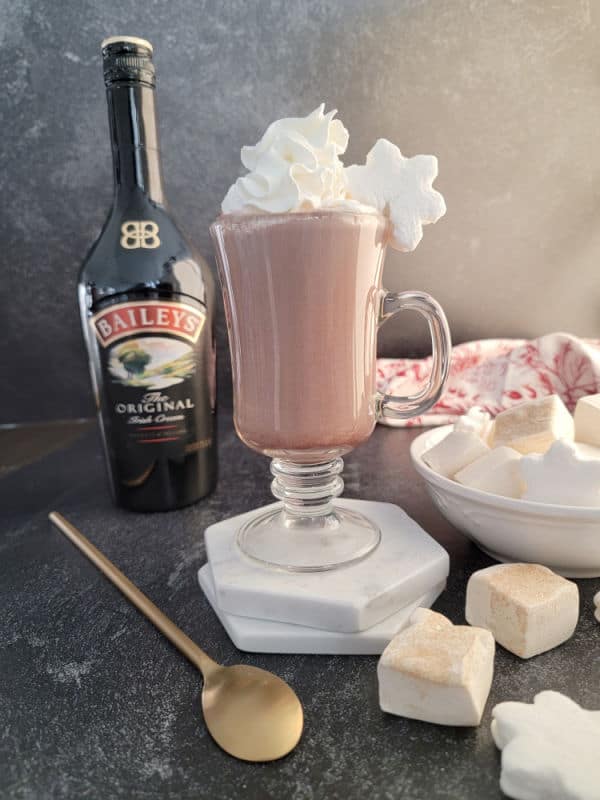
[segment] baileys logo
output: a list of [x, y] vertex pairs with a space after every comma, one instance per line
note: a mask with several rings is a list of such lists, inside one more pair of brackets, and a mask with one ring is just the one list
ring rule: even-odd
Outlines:
[[97, 339], [102, 347], [107, 347], [120, 339], [136, 333], [169, 333], [195, 344], [202, 330], [206, 317], [202, 311], [188, 304], [157, 301], [137, 301], [112, 305], [92, 317], [91, 322]]
[[140, 248], [149, 249], [154, 249], [160, 246], [161, 242], [158, 235], [159, 231], [158, 224], [150, 220], [143, 220], [139, 221], [125, 221], [121, 226], [121, 234], [120, 244], [125, 249], [136, 249]]

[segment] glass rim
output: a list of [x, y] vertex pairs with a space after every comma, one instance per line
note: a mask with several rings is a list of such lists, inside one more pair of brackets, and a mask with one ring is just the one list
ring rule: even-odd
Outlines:
[[387, 216], [376, 209], [358, 209], [334, 207], [330, 208], [325, 207], [312, 209], [282, 212], [266, 212], [259, 211], [231, 213], [223, 213], [216, 217], [211, 226], [226, 224], [240, 224], [257, 221], [274, 222], [313, 218], [336, 217], [341, 216], [358, 218], [367, 217], [375, 217], [389, 225], [389, 220]]

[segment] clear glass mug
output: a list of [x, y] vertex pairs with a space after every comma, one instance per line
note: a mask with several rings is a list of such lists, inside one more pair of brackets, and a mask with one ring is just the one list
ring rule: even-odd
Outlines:
[[[422, 292], [389, 293], [380, 286], [389, 231], [388, 219], [378, 214], [336, 210], [262, 215], [224, 215], [210, 226], [223, 293], [232, 362], [234, 397], [234, 423], [239, 437], [251, 448], [272, 458], [272, 492], [282, 503], [254, 516], [239, 529], [236, 543], [245, 554], [264, 565], [296, 571], [317, 571], [337, 568], [365, 558], [379, 544], [381, 533], [376, 525], [363, 515], [335, 505], [335, 500], [342, 492], [342, 456], [370, 437], [378, 418], [405, 419], [422, 414], [440, 398], [449, 371], [451, 343], [446, 317], [435, 299]], [[427, 319], [432, 340], [433, 364], [429, 383], [415, 395], [401, 398], [376, 392], [376, 341], [378, 326], [401, 310], [416, 310]]]

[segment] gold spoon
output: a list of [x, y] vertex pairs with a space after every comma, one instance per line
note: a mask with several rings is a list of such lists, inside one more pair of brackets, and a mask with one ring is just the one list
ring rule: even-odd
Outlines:
[[247, 665], [221, 666], [214, 661], [171, 621], [107, 558], [79, 531], [58, 512], [50, 512], [49, 520], [82, 551], [104, 574], [203, 674], [202, 706], [207, 727], [213, 738], [222, 749], [236, 758], [254, 762], [271, 761], [285, 756], [297, 745], [303, 730], [303, 710], [297, 695], [282, 679], [263, 669]]

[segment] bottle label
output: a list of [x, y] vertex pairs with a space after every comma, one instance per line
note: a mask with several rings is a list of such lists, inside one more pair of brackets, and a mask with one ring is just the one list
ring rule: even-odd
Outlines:
[[206, 337], [202, 336], [206, 321], [204, 309], [182, 302], [141, 300], [110, 305], [91, 317], [90, 324], [99, 346], [100, 366], [104, 374], [104, 399], [112, 430], [122, 449], [130, 450], [142, 445], [150, 451], [153, 445], [167, 445], [177, 450], [184, 442], [186, 452], [210, 447], [211, 439], [205, 425], [200, 425], [210, 407], [210, 387], [206, 387]]

